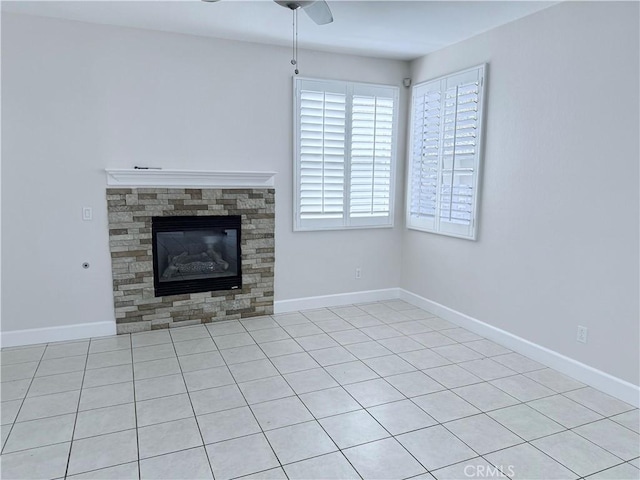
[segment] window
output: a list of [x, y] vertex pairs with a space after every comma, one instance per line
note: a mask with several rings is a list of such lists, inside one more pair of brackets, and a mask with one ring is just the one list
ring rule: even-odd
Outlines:
[[295, 199], [294, 230], [338, 229], [392, 226], [398, 97], [399, 91], [397, 87], [315, 79], [295, 78], [294, 91], [294, 111]]
[[440, 78], [418, 84], [413, 89], [412, 98], [410, 154], [407, 196], [407, 228], [470, 239], [476, 239], [478, 191], [478, 181], [480, 172], [481, 134], [483, 107], [485, 65]]

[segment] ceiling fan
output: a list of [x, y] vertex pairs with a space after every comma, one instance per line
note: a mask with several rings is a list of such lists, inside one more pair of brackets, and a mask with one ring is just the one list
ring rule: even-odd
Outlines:
[[[291, 63], [295, 68], [294, 73], [299, 75], [298, 64], [297, 13], [302, 8], [310, 18], [318, 25], [325, 25], [333, 22], [333, 17], [330, 8], [324, 0], [274, 0], [275, 3], [291, 10], [293, 14], [293, 56]], [[220, 0], [201, 0], [212, 3]]]
[[[297, 1], [285, 0], [274, 0], [274, 2], [293, 11], [302, 8], [315, 23], [319, 25], [324, 25], [333, 22], [333, 17], [330, 8], [324, 0], [301, 0]], [[212, 3], [220, 0], [203, 0], [203, 1]]]

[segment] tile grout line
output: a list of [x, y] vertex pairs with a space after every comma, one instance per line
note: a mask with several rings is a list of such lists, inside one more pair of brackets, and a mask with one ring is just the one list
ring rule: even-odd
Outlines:
[[[453, 389], [454, 388], [461, 388], [466, 386], [484, 383], [488, 383], [494, 387], [500, 390], [507, 395], [510, 396], [515, 399], [518, 403], [511, 406], [516, 406], [519, 404], [527, 404], [532, 401], [538, 400], [544, 398], [549, 398], [555, 396], [561, 395], [566, 392], [571, 391], [577, 390], [585, 387], [586, 386], [574, 388], [576, 389], [567, 390], [564, 392], [557, 392], [550, 388], [545, 385], [543, 385], [533, 379], [526, 377], [525, 373], [529, 373], [535, 371], [537, 371], [548, 368], [546, 367], [542, 367], [544, 368], [522, 372], [514, 372], [514, 374], [503, 377], [498, 377], [501, 378], [508, 378], [518, 376], [524, 376], [530, 380], [536, 383], [541, 385], [546, 388], [550, 389], [553, 393], [550, 394], [545, 396], [525, 401], [514, 397], [510, 394], [499, 387], [490, 383], [491, 381], [492, 380], [488, 380], [480, 379], [480, 381], [465, 385], [461, 385], [457, 387], [445, 387], [445, 390], [449, 390], [453, 392], [454, 394]], [[326, 369], [327, 366], [331, 366], [338, 365], [355, 361], [358, 361], [362, 363], [366, 364], [365, 360], [376, 358], [380, 358], [384, 356], [389, 356], [394, 355], [399, 357], [400, 359], [399, 354], [392, 352], [388, 355], [385, 354], [383, 355], [372, 357], [370, 357], [366, 359], [362, 359], [356, 356], [356, 360], [350, 360], [345, 362], [341, 362], [336, 364], [326, 365], [320, 365], [320, 368]], [[284, 356], [296, 354], [295, 352], [289, 354], [273, 356], [272, 357], [266, 356], [267, 360], [271, 361], [271, 358]], [[296, 338], [301, 338], [307, 336], [312, 336], [316, 334], [312, 334], [310, 335], [305, 335], [297, 337], [292, 337], [288, 338], [291, 339], [295, 341], [299, 346], [299, 342], [296, 341]], [[305, 353], [309, 354], [310, 351], [321, 350], [323, 349], [315, 349], [311, 350], [305, 349], [300, 345], [301, 348], [303, 348], [303, 352], [296, 352], [299, 353]], [[446, 366], [451, 366], [455, 365], [459, 366], [460, 363], [464, 363], [470, 360], [463, 360], [465, 361], [458, 362], [454, 362], [448, 365], [443, 365]], [[487, 359], [491, 359], [491, 357], [487, 357], [482, 354], [480, 354], [484, 356], [476, 360]], [[428, 375], [428, 373], [424, 371], [430, 369], [418, 369], [415, 371], [420, 371]], [[461, 344], [465, 342], [459, 342], [456, 340], [452, 338], [456, 343], [451, 345]], [[316, 321], [312, 320], [307, 317], [306, 318], [310, 321], [308, 322], [316, 324]], [[242, 333], [247, 333], [251, 336], [251, 331], [247, 331], [245, 327], [245, 332], [239, 332]], [[244, 363], [247, 363], [252, 362], [250, 361], [248, 362], [241, 362], [232, 364], [232, 365], [236, 365]], [[365, 381], [353, 382], [350, 384], [361, 383], [369, 380], [363, 380]], [[386, 380], [386, 378], [381, 376], [376, 372], [375, 372], [378, 376], [378, 377]], [[478, 339], [473, 339], [475, 340], [469, 340], [467, 343], [469, 342], [478, 341]], [[319, 367], [312, 367], [314, 368], [302, 370], [302, 371], [309, 370]], [[255, 344], [250, 344], [252, 345], [256, 345], [259, 347], [261, 345], [257, 343]], [[360, 330], [360, 328], [358, 327], [354, 327], [355, 330]], [[260, 379], [265, 378], [269, 378], [273, 376], [268, 376], [270, 377], [261, 377]], [[432, 349], [430, 348], [425, 346], [424, 348], [430, 350]], [[603, 418], [595, 421], [598, 421], [609, 417], [603, 417]], [[298, 324], [291, 324], [294, 325], [301, 325], [304, 323], [300, 323]], [[492, 410], [487, 410], [487, 412], [496, 410], [498, 409], [494, 409]], [[345, 348], [345, 345], [340, 345], [347, 350], [349, 350]], [[375, 317], [375, 314], [368, 314]], [[329, 321], [327, 320], [320, 320], [320, 322], [325, 321]], [[239, 347], [229, 347], [232, 348], [240, 348], [241, 346]], [[244, 329], [244, 325], [241, 323], [241, 319], [239, 322], [242, 324], [242, 325]], [[408, 337], [408, 335], [404, 334], [402, 335]], [[354, 342], [357, 343], [363, 343], [364, 341], [362, 342]], [[272, 343], [270, 342], [261, 342], [264, 343]], [[300, 312], [300, 313], [304, 316], [304, 313]], [[582, 426], [586, 424], [583, 424], [582, 424], [578, 426]], [[377, 340], [373, 339], [372, 340], [377, 342]], [[288, 372], [291, 373], [298, 373], [296, 372]], [[387, 375], [387, 377], [390, 376], [394, 376], [392, 375]], [[594, 412], [599, 415], [601, 415], [597, 412]], [[628, 411], [634, 410], [633, 409], [633, 408], [629, 410]], [[481, 411], [481, 413], [486, 413], [483, 411]], [[539, 413], [545, 415], [541, 412], [537, 412]], [[587, 422], [587, 424], [591, 423], [593, 422]], [[233, 334], [226, 334], [229, 335], [235, 335]], [[255, 361], [261, 360], [259, 359], [257, 360], [252, 360]], [[508, 408], [506, 407], [499, 407], [502, 408]], [[569, 400], [575, 401], [573, 400], [569, 398]], [[264, 330], [269, 328], [264, 328], [266, 329], [261, 329]], [[227, 336], [225, 335], [219, 335], [222, 336]], [[327, 347], [330, 348], [335, 348], [333, 347]], [[496, 356], [501, 356], [499, 355], [493, 355]], [[440, 368], [438, 367], [432, 367], [435, 368]], [[407, 373], [412, 373], [410, 372], [404, 372]], [[328, 371], [327, 374], [328, 372], [330, 376], [331, 375]], [[438, 384], [437, 380], [433, 379], [437, 382]], [[455, 327], [458, 328], [462, 328], [460, 327]], [[286, 375], [284, 374], [279, 374], [282, 375]], [[364, 328], [368, 328], [370, 327], [366, 327]], [[398, 337], [394, 337], [392, 338], [396, 338]], [[275, 341], [279, 341], [281, 340], [277, 340]], [[463, 367], [461, 366], [461, 368], [465, 368]], [[391, 385], [394, 389], [393, 385]], [[438, 392], [434, 392], [432, 393], [436, 393]], [[466, 401], [464, 398], [462, 399]], [[257, 403], [261, 403], [263, 402], [259, 402]], [[585, 406], [585, 408], [589, 408], [587, 407]], [[347, 321], [348, 323], [348, 320], [344, 320]], [[623, 426], [624, 428], [624, 425], [620, 425]], [[282, 328], [282, 326], [279, 327]], [[433, 318], [435, 317], [430, 317]], [[384, 325], [379, 325], [382, 326]], [[239, 333], [234, 333], [237, 334]], [[215, 343], [215, 338], [214, 341]], [[251, 345], [246, 345], [249, 346]], [[227, 349], [222, 349], [225, 350]], [[474, 372], [469, 372], [472, 373]], [[244, 383], [246, 382], [241, 382]], [[328, 387], [331, 388], [333, 387]], [[625, 412], [620, 412], [623, 413]], [[619, 414], [614, 414], [617, 415]], [[564, 427], [567, 428], [569, 427]]]
[[131, 334], [127, 334], [129, 339], [130, 352], [131, 360], [131, 367], [132, 381], [131, 379], [133, 394], [134, 422], [135, 422], [137, 460], [136, 463], [138, 474], [138, 479], [141, 479], [140, 452], [139, 432], [138, 423], [137, 400], [136, 395], [135, 380], [135, 364], [133, 356], [133, 339]]
[[[333, 439], [326, 431], [324, 427], [318, 420], [315, 416], [309, 409], [302, 399], [300, 398], [298, 394], [285, 377], [281, 375], [284, 381], [288, 386], [290, 390], [294, 393], [294, 395], [309, 414], [313, 420], [318, 425], [331, 441], [337, 449], [353, 469], [360, 477], [362, 480], [362, 477], [355, 467], [351, 463], [348, 458], [344, 454], [340, 448]], [[288, 479], [289, 476], [284, 468], [284, 466], [281, 461], [277, 454], [271, 445], [268, 438], [266, 434], [263, 429], [263, 434], [273, 451], [280, 464], [282, 469], [287, 477]], [[250, 405], [249, 407], [257, 421], [262, 430], [262, 426], [255, 415]], [[325, 453], [316, 457], [318, 457], [329, 454], [334, 452]], [[266, 356], [266, 354], [259, 345], [258, 347]], [[302, 459], [299, 461], [304, 461], [314, 457]], [[280, 428], [287, 428], [293, 425], [288, 425]], [[304, 347], [300, 346], [304, 352]], [[308, 423], [306, 422], [301, 422], [297, 424], [304, 423]], [[283, 398], [289, 398], [288, 396]], [[271, 430], [277, 430], [276, 428]], [[289, 462], [292, 463], [297, 463], [295, 462]], [[278, 400], [277, 398], [273, 400]]]
[[[427, 427], [423, 427], [398, 434], [398, 435], [402, 435], [406, 433], [414, 432], [420, 430], [424, 428], [429, 428], [433, 426], [446, 426], [446, 424], [456, 421], [482, 415], [486, 415], [488, 416], [498, 423], [501, 423], [493, 418], [487, 413], [501, 410], [505, 408], [509, 408], [527, 404], [523, 402], [517, 404], [486, 411], [480, 411], [477, 413], [475, 413], [443, 422], [440, 422], [434, 419], [436, 423]], [[607, 417], [601, 419], [597, 419], [571, 428], [560, 425], [563, 429], [562, 431], [540, 436], [533, 439], [531, 441], [522, 439], [524, 442], [529, 443], [536, 440], [554, 435], [559, 433], [563, 433], [589, 424], [596, 423], [609, 418]], [[406, 397], [406, 394], [404, 400], [394, 400], [374, 405], [370, 407], [363, 407], [358, 401], [354, 399], [355, 402], [361, 405], [361, 409], [366, 410], [377, 407], [408, 400], [415, 404], [419, 408], [423, 411], [425, 410], [421, 407], [413, 402], [413, 399], [422, 396], [431, 395], [431, 393], [427, 394], [410, 397]], [[309, 391], [304, 393], [305, 395], [307, 394], [320, 392], [337, 388], [344, 390], [344, 385], [339, 384], [336, 386], [328, 387], [316, 390]], [[349, 412], [344, 412], [320, 417], [316, 417], [312, 414], [311, 414], [317, 421], [342, 415], [353, 412], [358, 410], [353, 410]], [[281, 399], [287, 398], [291, 398], [300, 395], [294, 393], [293, 395], [288, 395], [285, 397], [281, 397], [277, 399], [258, 402], [253, 403], [252, 405], [258, 405]], [[126, 405], [132, 402], [127, 402], [129, 403], [124, 403], [112, 405], [105, 407], [98, 407], [93, 409], [83, 410], [83, 412], [88, 412], [105, 408], [109, 408], [115, 406]], [[94, 435], [87, 437], [82, 438], [95, 438], [101, 436], [124, 431], [131, 429], [125, 428], [127, 429], [119, 430], [116, 432], [111, 432], [103, 434]], [[210, 415], [210, 414], [233, 410], [241, 407], [232, 407], [200, 415]], [[167, 398], [173, 396], [177, 396], [184, 395], [184, 393], [177, 393], [179, 394], [166, 395], [168, 396], [155, 397], [147, 400], [154, 400], [158, 398]], [[159, 425], [172, 422], [177, 420], [169, 420], [150, 424], [149, 426], [155, 425]], [[35, 421], [39, 420], [43, 418], [53, 418], [57, 416], [63, 416], [69, 414], [63, 414], [47, 417], [42, 417], [33, 420], [29, 420], [28, 422]], [[362, 383], [370, 380], [365, 380], [363, 381], [351, 383], [345, 385], [352, 385], [358, 383]], [[226, 386], [231, 386], [234, 384], [229, 384], [218, 387], [212, 387], [212, 389], [216, 388], [220, 388]], [[60, 444], [66, 442], [58, 442], [51, 444], [49, 444], [46, 446]], [[308, 422], [308, 420], [303, 422], [298, 422], [289, 426], [298, 424]], [[432, 393], [440, 393], [446, 391], [445, 389]], [[255, 379], [258, 380], [269, 378], [275, 378], [273, 377], [265, 377], [258, 379]], [[284, 427], [273, 428], [267, 431], [275, 430], [279, 428], [286, 428]], [[504, 449], [499, 449], [488, 453], [493, 453]], [[508, 427], [502, 424], [501, 425], [506, 429], [510, 431]], [[346, 390], [345, 392], [352, 398], [354, 398]], [[243, 435], [235, 438], [241, 438], [249, 435]], [[634, 460], [632, 459], [630, 460], [623, 460], [624, 462], [628, 462]], [[220, 443], [220, 441], [214, 442], [208, 444]], [[198, 391], [209, 390], [207, 389], [195, 390]], [[24, 451], [30, 449], [23, 449], [17, 451]], [[537, 412], [544, 416], [546, 416], [540, 412]], [[518, 436], [520, 436], [514, 432], [511, 432]], [[602, 446], [595, 444], [598, 446], [604, 449]], [[366, 442], [362, 444], [370, 443], [371, 442]], [[25, 422], [17, 422], [20, 423], [27, 423]], [[395, 435], [389, 434], [393, 437]], [[127, 382], [120, 382], [123, 383], [129, 383]], [[191, 448], [197, 448], [196, 446]], [[156, 378], [161, 378], [159, 377], [153, 377]], [[429, 413], [425, 411], [425, 413]]]
[[7, 442], [8, 442], [14, 427], [17, 422], [18, 418], [26, 400], [30, 389], [32, 385], [45, 353], [48, 346], [46, 343], [36, 366], [31, 377], [30, 381], [24, 396], [22, 399], [19, 407], [9, 429], [7, 436], [2, 445], [0, 452], [3, 453]]
[[[347, 363], [359, 362], [366, 364], [361, 360], [357, 359], [355, 360], [349, 360], [349, 361], [336, 364], [326, 365], [325, 367], [319, 366], [313, 367], [306, 369], [292, 372], [288, 372], [283, 375], [286, 375], [292, 373], [296, 373], [300, 371], [306, 371], [314, 369], [323, 368], [335, 366], [340, 365]], [[451, 390], [461, 388], [468, 386], [477, 385], [483, 383], [488, 383], [495, 387], [499, 389], [499, 387], [493, 385], [488, 381], [479, 381], [481, 382], [476, 382], [465, 385], [450, 387], [443, 386], [442, 390]], [[384, 377], [382, 377], [375, 372], [378, 378], [385, 378], [393, 376], [401, 375], [409, 373], [415, 373], [420, 372], [428, 375], [427, 371], [431, 369], [427, 369], [419, 370], [417, 369], [412, 372], [404, 372], [391, 374]], [[555, 396], [561, 396], [561, 392], [557, 392], [546, 396], [533, 399], [529, 400], [522, 400], [516, 399], [520, 403], [531, 403], [529, 402], [540, 400], [544, 398], [549, 398]], [[231, 366], [236, 365], [242, 365], [246, 363], [250, 363], [254, 361], [267, 360], [272, 360], [268, 357], [264, 359], [252, 360], [247, 362], [243, 362], [231, 364]], [[603, 417], [601, 420], [605, 418], [609, 418], [615, 416], [625, 413], [635, 409], [631, 409], [624, 412], [614, 414], [609, 416], [610, 417], [603, 416], [597, 412], [593, 412]], [[122, 383], [127, 383], [127, 381], [123, 382], [116, 382], [108, 384], [96, 386], [97, 387], [87, 387], [90, 388], [98, 388], [104, 386], [112, 385], [116, 385]], [[279, 358], [292, 355], [296, 355], [302, 353], [308, 353], [306, 352], [299, 352], [295, 353], [283, 355], [279, 355], [271, 358]], [[161, 378], [167, 376], [172, 376], [176, 374], [169, 374], [167, 375], [161, 375], [149, 378], [144, 380], [149, 380], [155, 378]], [[363, 382], [369, 380], [358, 380], [360, 381], [348, 383], [344, 385], [349, 385]], [[157, 398], [174, 395], [172, 394], [170, 395], [162, 395], [159, 397], [152, 397]], [[257, 379], [271, 377], [276, 375], [269, 375], [266, 377], [261, 377]], [[175, 358], [180, 358], [180, 356], [176, 357], [169, 357], [164, 359]], [[66, 373], [61, 374], [52, 375], [52, 376], [65, 375]], [[203, 352], [206, 353], [213, 353], [218, 351], [212, 351], [210, 352]], [[207, 370], [209, 368], [204, 368], [206, 369], [196, 370], [197, 371]], [[123, 364], [121, 365], [115, 365], [118, 366], [123, 366], [127, 364]], [[384, 358], [382, 357], [371, 357], [374, 358]], [[425, 395], [432, 393], [438, 393], [436, 392], [431, 392]], [[509, 395], [508, 393], [503, 391], [505, 394]], [[48, 394], [35, 396], [44, 396]], [[617, 424], [623, 427], [625, 425]], [[66, 393], [64, 392], [55, 392], [58, 393]], [[635, 433], [632, 429], [628, 429]], [[67, 390], [70, 391], [77, 391], [75, 390]], [[385, 356], [391, 356], [390, 354]], [[140, 363], [146, 363], [145, 361]], [[110, 368], [109, 366], [104, 368]], [[211, 368], [217, 368], [216, 366]], [[75, 371], [70, 373], [76, 373]], [[40, 378], [46, 378], [45, 376]], [[439, 383], [436, 380], [435, 383]], [[573, 401], [575, 400], [569, 399], [567, 399]], [[101, 406], [96, 408], [102, 408]], [[500, 408], [506, 408], [505, 406]], [[588, 409], [588, 407], [584, 407]]]
[[[184, 377], [184, 373], [179, 359], [173, 338], [169, 332], [169, 334], [173, 348], [176, 355], [177, 360], [180, 373], [191, 408], [198, 432], [200, 436], [202, 443], [202, 447], [205, 456], [207, 460], [212, 477], [215, 479], [215, 475], [213, 471], [213, 467], [212, 462], [210, 458], [206, 449], [206, 444], [194, 406], [191, 398], [191, 394], [189, 390]], [[200, 448], [199, 446], [194, 448]], [[174, 451], [169, 453], [175, 453]]]
[[[566, 465], [560, 460], [553, 457], [548, 453], [544, 451], [531, 442], [526, 443], [547, 457], [559, 464], [571, 472], [575, 474], [580, 478], [584, 477], [571, 468], [567, 465]], [[597, 472], [592, 472], [587, 475], [592, 475]], [[560, 433], [564, 433], [571, 430], [565, 430], [565, 432], [557, 432]], [[613, 468], [609, 467], [607, 468]], [[493, 453], [495, 452], [490, 452]]]
[[[461, 442], [463, 444], [473, 452], [477, 454], [479, 456], [473, 458], [482, 458], [486, 461], [492, 465], [494, 465], [486, 459], [483, 455], [478, 452], [452, 431], [448, 428], [447, 429], [446, 423], [442, 423], [438, 422], [437, 426], [438, 425], [442, 427]], [[510, 446], [503, 449], [495, 450], [497, 451], [487, 453], [487, 454], [492, 453], [509, 448], [511, 448], [515, 446], [524, 444], [528, 443], [528, 442], [514, 432], [513, 432], [505, 426], [497, 422], [499, 424], [504, 428], [512, 433], [522, 440], [524, 441], [515, 445], [510, 445]], [[474, 416], [484, 415], [491, 419], [491, 420], [496, 421], [485, 412], [474, 405], [480, 412], [481, 413], [479, 413], [458, 419], [451, 420], [451, 421], [455, 421], [466, 418], [470, 418]], [[524, 402], [522, 402], [514, 397], [513, 397], [506, 392], [504, 392], [505, 394], [510, 396], [519, 402], [518, 404], [524, 404]], [[447, 388], [446, 392], [447, 391], [449, 391], [457, 395], [458, 394], [451, 389]], [[427, 467], [427, 471], [431, 474], [432, 470], [433, 471], [439, 470], [437, 469], [429, 470]], [[447, 468], [451, 466], [452, 465], [446, 465], [444, 466], [440, 468]], [[458, 395], [459, 398], [466, 402], [467, 400], [463, 398]], [[468, 459], [456, 463], [461, 463], [467, 461], [472, 459]], [[411, 402], [413, 403], [417, 406], [423, 410], [419, 405], [415, 404], [415, 402]], [[434, 425], [425, 428], [430, 428], [436, 425]], [[453, 365], [458, 365], [454, 361]], [[399, 441], [398, 441], [401, 445], [403, 443]], [[483, 356], [483, 358], [487, 358], [484, 355]], [[485, 381], [484, 383], [489, 383]], [[437, 380], [433, 379], [434, 380], [437, 382]], [[496, 409], [494, 410], [498, 410], [500, 409]], [[418, 431], [420, 430], [416, 430], [414, 431]], [[408, 400], [412, 401], [411, 399]]]
[[74, 422], [70, 441], [69, 446], [69, 451], [66, 464], [65, 471], [63, 476], [66, 480], [70, 464], [71, 457], [73, 450], [74, 439], [75, 431], [77, 425], [78, 417], [80, 413], [80, 404], [82, 397], [82, 389], [86, 372], [86, 367], [88, 363], [90, 344], [91, 346], [91, 337], [87, 346], [87, 351], [85, 359], [85, 367], [83, 370], [81, 383], [80, 388], [78, 395], [78, 399], [76, 407]]
[[[254, 412], [246, 398], [244, 393], [236, 381], [236, 387], [242, 396], [246, 406], [251, 413], [251, 414], [259, 428], [263, 437], [267, 443], [278, 463], [280, 468], [283, 472], [286, 478], [289, 478], [285, 470], [284, 469], [281, 461], [270, 442], [262, 426], [258, 420]], [[235, 379], [227, 363], [225, 358], [221, 355], [221, 357], [235, 382]], [[206, 329], [208, 330], [212, 340], [216, 346], [218, 346], [210, 330]], [[240, 322], [239, 322], [243, 329], [248, 333], [244, 325]], [[246, 474], [241, 476], [251, 475], [256, 472]], [[206, 453], [208, 458], [209, 456], [208, 451]], [[254, 434], [250, 434], [246, 436], [256, 435]], [[232, 438], [227, 440], [233, 440]], [[263, 471], [271, 470], [267, 469]], [[215, 479], [215, 473], [214, 476]]]
[[[416, 462], [424, 468], [426, 472], [429, 472], [428, 468], [421, 463], [404, 445], [379, 422], [377, 418], [370, 413], [368, 409], [363, 405], [345, 389], [343, 385], [334, 378], [326, 369], [327, 366], [334, 366], [332, 365], [321, 365], [322, 370], [338, 383], [338, 387], [329, 387], [325, 389], [315, 390], [311, 392], [304, 392], [307, 393], [311, 393], [319, 391], [328, 390], [334, 388], [340, 388], [361, 407], [362, 412], [363, 411], [377, 423], [389, 436], [384, 438], [362, 443], [345, 448], [345, 449], [358, 447], [366, 444], [371, 443], [382, 440], [386, 438], [391, 438], [395, 440], [401, 447], [405, 451], [413, 458], [417, 461]], [[282, 375], [285, 381], [294, 392], [299, 401], [305, 406], [315, 421], [322, 429], [325, 433], [334, 443], [343, 456], [356, 472], [360, 475], [360, 474], [356, 468], [344, 453], [342, 448], [337, 445], [331, 436], [326, 430], [320, 421], [313, 413], [309, 411], [304, 402], [298, 395], [294, 388], [290, 385], [286, 378]], [[379, 378], [375, 379], [364, 380], [361, 382], [353, 382], [356, 383], [362, 383], [373, 380], [377, 380], [381, 379], [385, 381], [391, 388], [399, 393], [405, 400], [396, 400], [398, 401], [411, 400], [405, 395], [396, 389], [393, 385], [389, 384], [384, 377], [381, 377], [378, 373], [374, 371]], [[329, 418], [346, 414], [352, 412], [343, 412], [341, 413], [321, 418]], [[394, 403], [397, 401], [392, 401], [369, 407], [368, 408], [371, 408], [387, 404]], [[366, 364], [363, 360], [356, 356], [357, 361], [358, 361], [366, 365]], [[360, 331], [361, 328], [355, 327], [356, 330]], [[341, 346], [342, 348], [348, 351], [342, 344]], [[343, 363], [349, 363], [354, 360], [349, 361]], [[313, 320], [309, 319], [310, 320], [313, 324]], [[351, 353], [353, 356], [353, 352], [348, 352]], [[306, 350], [302, 347], [305, 352]], [[372, 339], [373, 341], [377, 341]]]

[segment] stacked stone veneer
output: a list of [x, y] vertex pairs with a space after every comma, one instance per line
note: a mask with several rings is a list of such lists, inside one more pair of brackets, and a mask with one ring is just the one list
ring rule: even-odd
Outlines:
[[[112, 263], [115, 314], [118, 334], [263, 315], [273, 314], [274, 266], [275, 193], [273, 189], [194, 189], [150, 188], [109, 188], [107, 192], [109, 227], [109, 240]], [[159, 216], [189, 216], [194, 215], [241, 215], [242, 289], [155, 297], [153, 278], [152, 233], [151, 218]]]

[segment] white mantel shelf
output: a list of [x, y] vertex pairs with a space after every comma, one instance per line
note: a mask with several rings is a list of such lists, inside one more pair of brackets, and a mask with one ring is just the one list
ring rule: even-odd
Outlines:
[[108, 187], [131, 187], [208, 188], [272, 188], [274, 184], [274, 178], [277, 172], [265, 171], [250, 171], [246, 172], [232, 171], [208, 171], [161, 169], [106, 169]]

